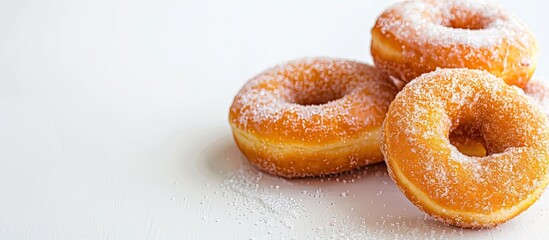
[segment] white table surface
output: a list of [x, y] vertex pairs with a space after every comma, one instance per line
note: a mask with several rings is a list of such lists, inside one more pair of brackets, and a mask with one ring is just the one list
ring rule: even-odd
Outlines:
[[[246, 162], [233, 143], [227, 120], [229, 107], [234, 95], [248, 79], [268, 67], [287, 60], [309, 56], [345, 57], [372, 63], [369, 52], [370, 30], [377, 15], [391, 3], [384, 1], [145, 1], [123, 0], [72, 1], [2, 0], [0, 8], [0, 239], [266, 239], [418, 238], [541, 239], [549, 235], [549, 198], [546, 194], [527, 211], [505, 224], [490, 230], [467, 230], [446, 226], [427, 217], [409, 202], [387, 176], [384, 165], [379, 165], [337, 178], [285, 180], [260, 173]], [[507, 1], [500, 2], [527, 22], [537, 37], [541, 48], [536, 77], [549, 76], [549, 5], [541, 1]]]

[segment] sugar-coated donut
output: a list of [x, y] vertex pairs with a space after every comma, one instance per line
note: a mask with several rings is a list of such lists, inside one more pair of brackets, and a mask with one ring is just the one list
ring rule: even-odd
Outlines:
[[382, 161], [383, 157], [380, 150], [381, 136], [381, 126], [390, 103], [398, 92], [390, 82], [387, 76], [369, 65], [341, 59], [316, 58], [293, 61], [267, 70], [249, 81], [236, 96], [230, 110], [229, 119], [235, 141], [240, 150], [253, 165], [266, 172], [285, 177], [297, 177], [318, 176], [341, 172], [365, 165]]
[[533, 35], [522, 22], [518, 21], [512, 14], [504, 10], [498, 5], [482, 1], [466, 0], [412, 0], [397, 3], [383, 12], [378, 18], [372, 30], [371, 52], [376, 66], [392, 76], [407, 82], [424, 73], [430, 72], [438, 68], [465, 68], [485, 70], [502, 79], [509, 84], [524, 87], [535, 70], [538, 50], [537, 43]]
[[[465, 69], [440, 69], [423, 75], [406, 85], [391, 104], [383, 128], [382, 149], [390, 175], [404, 194], [418, 207], [437, 219], [456, 226], [477, 228], [494, 226], [510, 219], [525, 210], [538, 199], [549, 181], [548, 173], [549, 161], [549, 131], [545, 117], [538, 106], [534, 105], [518, 88], [507, 85], [503, 81], [484, 71]], [[450, 143], [449, 138], [455, 131], [465, 133], [483, 144], [488, 154], [484, 157], [474, 157], [464, 155]]]

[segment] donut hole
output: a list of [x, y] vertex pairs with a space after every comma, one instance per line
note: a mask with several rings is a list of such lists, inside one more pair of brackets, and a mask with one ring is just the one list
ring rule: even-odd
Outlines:
[[483, 12], [468, 11], [461, 9], [452, 9], [449, 14], [445, 16], [441, 16], [441, 20], [440, 24], [445, 27], [450, 28], [456, 29], [479, 30], [486, 29], [489, 24], [493, 22], [493, 18], [486, 16]]
[[[290, 84], [286, 85], [289, 95], [287, 101], [291, 103], [305, 106], [322, 105], [342, 98], [346, 95], [348, 91], [355, 87], [355, 84], [351, 84], [347, 79], [340, 76], [332, 76], [332, 74], [322, 73], [315, 71], [311, 71], [310, 75], [305, 75], [291, 80]], [[326, 75], [328, 76], [321, 76]]]
[[478, 30], [480, 30], [485, 29], [489, 22], [486, 21], [482, 19], [463, 19], [455, 18], [457, 19], [452, 19], [445, 24], [442, 25], [449, 28], [459, 29]]
[[344, 96], [344, 94], [336, 92], [324, 91], [314, 91], [310, 93], [308, 93], [294, 94], [293, 100], [289, 102], [296, 104], [306, 106], [321, 105], [340, 99]]
[[449, 137], [450, 143], [457, 148], [458, 151], [463, 154], [470, 157], [484, 157], [489, 155], [486, 147], [486, 143], [481, 134], [480, 130], [470, 125], [461, 125], [449, 133]]

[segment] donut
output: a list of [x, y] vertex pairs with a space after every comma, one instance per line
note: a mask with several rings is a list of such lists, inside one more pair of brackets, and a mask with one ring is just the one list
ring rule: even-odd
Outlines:
[[[500, 79], [484, 71], [465, 69], [441, 69], [422, 75], [404, 87], [391, 104], [383, 128], [382, 149], [390, 176], [407, 198], [419, 208], [436, 219], [455, 226], [473, 228], [491, 227], [509, 220], [526, 209], [538, 199], [549, 181], [548, 169], [549, 165], [549, 133], [546, 120], [539, 107], [535, 105], [516, 87], [510, 86]], [[465, 132], [474, 139], [481, 142], [486, 150], [486, 157], [466, 156], [450, 143], [449, 136], [456, 131], [460, 134]]]
[[236, 145], [247, 159], [259, 169], [268, 173], [289, 178], [319, 176], [347, 171], [358, 167], [383, 161], [383, 157], [380, 150], [381, 138], [381, 126], [390, 103], [397, 94], [397, 90], [390, 82], [387, 76], [369, 65], [347, 60], [327, 58], [313, 58], [292, 61], [267, 70], [247, 82], [236, 96], [230, 108], [229, 120]]
[[405, 82], [409, 82], [423, 73], [427, 73], [439, 68], [465, 68], [485, 70], [502, 79], [509, 84], [524, 87], [536, 68], [538, 49], [536, 39], [523, 23], [518, 20], [510, 13], [495, 4], [483, 1], [463, 0], [412, 0], [397, 3], [386, 10], [379, 16], [372, 30], [371, 52], [376, 66], [388, 74]]

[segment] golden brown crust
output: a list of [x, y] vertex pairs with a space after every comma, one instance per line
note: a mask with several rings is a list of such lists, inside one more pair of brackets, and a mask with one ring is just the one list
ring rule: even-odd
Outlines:
[[[383, 126], [383, 138], [382, 150], [391, 175], [404, 194], [417, 206], [430, 215], [440, 220], [456, 226], [477, 228], [494, 226], [510, 219], [526, 209], [540, 196], [548, 182], [549, 150], [549, 134], [545, 118], [538, 107], [532, 104], [521, 90], [509, 86], [492, 75], [478, 70], [460, 69], [441, 69], [434, 72], [422, 75], [404, 88], [392, 103]], [[488, 155], [484, 157], [471, 157], [463, 155], [450, 143], [449, 136], [458, 129], [468, 132], [473, 136], [478, 136], [485, 146]]]
[[320, 144], [316, 146], [296, 144], [292, 144], [287, 142], [272, 142], [268, 140], [259, 138], [252, 134], [233, 128], [233, 135], [236, 143], [241, 151], [252, 164], [261, 170], [268, 173], [288, 178], [299, 177], [309, 177], [320, 176], [352, 170], [358, 167], [376, 163], [383, 161], [383, 156], [380, 151], [381, 133], [381, 128], [369, 131], [360, 136], [342, 142], [338, 142], [330, 144]]
[[248, 82], [236, 96], [230, 110], [229, 119], [237, 145], [248, 159], [259, 168], [270, 173], [286, 177], [316, 176], [340, 172], [382, 160], [379, 148], [380, 141], [379, 130], [389, 105], [398, 91], [386, 76], [369, 65], [341, 59], [317, 58], [294, 61], [265, 71]]
[[444, 0], [430, 1], [413, 0], [398, 3], [385, 11], [378, 18], [372, 30], [371, 52], [376, 66], [391, 75], [404, 81], [409, 82], [423, 73], [431, 72], [437, 68], [465, 68], [485, 70], [504, 80], [507, 84], [524, 87], [534, 72], [536, 65], [538, 48], [536, 40], [529, 30], [509, 13], [503, 10], [499, 6], [481, 2], [473, 2], [465, 0]]

